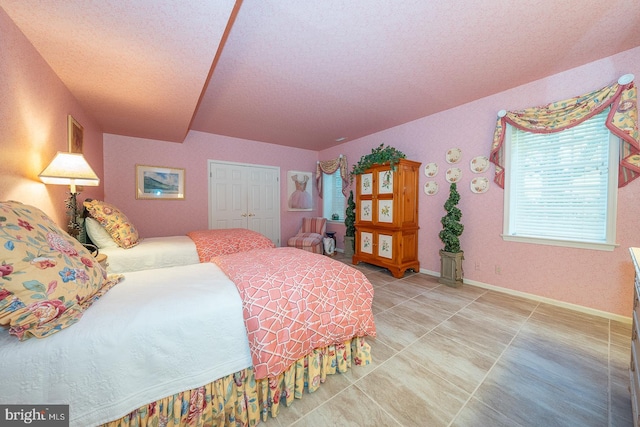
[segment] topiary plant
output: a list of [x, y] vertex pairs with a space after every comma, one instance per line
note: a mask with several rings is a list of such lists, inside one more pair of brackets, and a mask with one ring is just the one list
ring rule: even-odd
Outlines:
[[460, 199], [460, 195], [457, 191], [457, 187], [456, 183], [451, 183], [450, 188], [450, 193], [449, 197], [445, 203], [444, 208], [447, 213], [440, 219], [443, 227], [439, 234], [440, 239], [444, 244], [444, 251], [454, 253], [461, 252], [459, 237], [462, 233], [465, 227], [459, 222], [461, 218], [462, 214], [457, 205]]
[[393, 147], [381, 144], [380, 146], [372, 150], [370, 154], [362, 156], [358, 162], [354, 164], [351, 173], [351, 178], [353, 181], [353, 176], [364, 173], [369, 168], [374, 165], [389, 163], [392, 171], [396, 170], [397, 166], [396, 166], [400, 159], [406, 158], [405, 154]]
[[345, 221], [344, 221], [346, 229], [345, 230], [345, 236], [350, 237], [355, 237], [355, 207], [356, 207], [353, 196], [353, 191], [351, 191], [348, 199], [347, 204], [345, 215]]

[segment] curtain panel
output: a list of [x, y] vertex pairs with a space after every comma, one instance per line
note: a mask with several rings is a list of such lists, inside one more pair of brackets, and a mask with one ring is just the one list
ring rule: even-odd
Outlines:
[[[622, 187], [640, 175], [640, 143], [638, 130], [637, 89], [632, 80], [633, 76], [628, 76], [632, 78], [626, 84], [616, 83], [588, 94], [542, 106], [507, 112], [498, 116], [490, 157], [490, 161], [495, 164], [495, 175], [494, 182], [504, 189], [504, 138], [506, 125], [508, 124], [525, 131], [536, 133], [550, 133], [562, 131], [577, 125], [611, 106], [611, 109], [605, 122], [608, 129], [622, 140], [619, 172], [618, 187]], [[624, 81], [624, 75], [618, 82]]]
[[347, 198], [347, 189], [350, 183], [348, 178], [347, 165], [347, 159], [345, 155], [340, 155], [339, 158], [331, 160], [317, 162], [316, 175], [316, 184], [320, 198], [323, 198], [322, 185], [322, 173], [331, 174], [335, 173], [339, 168], [342, 181], [342, 192]]

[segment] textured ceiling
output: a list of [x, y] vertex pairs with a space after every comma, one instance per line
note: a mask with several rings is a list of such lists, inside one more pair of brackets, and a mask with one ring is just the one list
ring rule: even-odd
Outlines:
[[636, 0], [530, 0], [525, 3], [511, 0], [403, 0], [327, 0], [312, 2], [293, 0], [246, 0], [242, 1], [118, 0], [0, 0], [1, 5], [84, 107], [110, 133], [181, 142], [189, 129], [316, 150], [335, 145], [341, 136], [351, 140], [599, 59], [640, 45], [640, 2]]

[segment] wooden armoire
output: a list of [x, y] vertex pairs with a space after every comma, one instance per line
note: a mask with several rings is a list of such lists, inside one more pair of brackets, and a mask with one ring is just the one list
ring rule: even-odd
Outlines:
[[352, 261], [356, 265], [363, 262], [387, 268], [395, 278], [402, 277], [408, 268], [419, 272], [418, 249], [418, 232], [419, 228], [418, 207], [420, 162], [403, 159], [396, 164], [397, 169], [393, 172], [389, 164], [375, 165], [356, 177], [356, 192], [355, 196], [356, 212], [356, 228], [355, 251]]

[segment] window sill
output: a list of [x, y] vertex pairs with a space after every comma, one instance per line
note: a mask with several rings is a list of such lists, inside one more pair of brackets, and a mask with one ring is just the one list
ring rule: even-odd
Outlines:
[[552, 246], [557, 246], [606, 251], [612, 251], [620, 245], [616, 244], [602, 243], [555, 239], [548, 239], [535, 237], [515, 236], [502, 234], [501, 236], [504, 241], [508, 241], [543, 245]]

